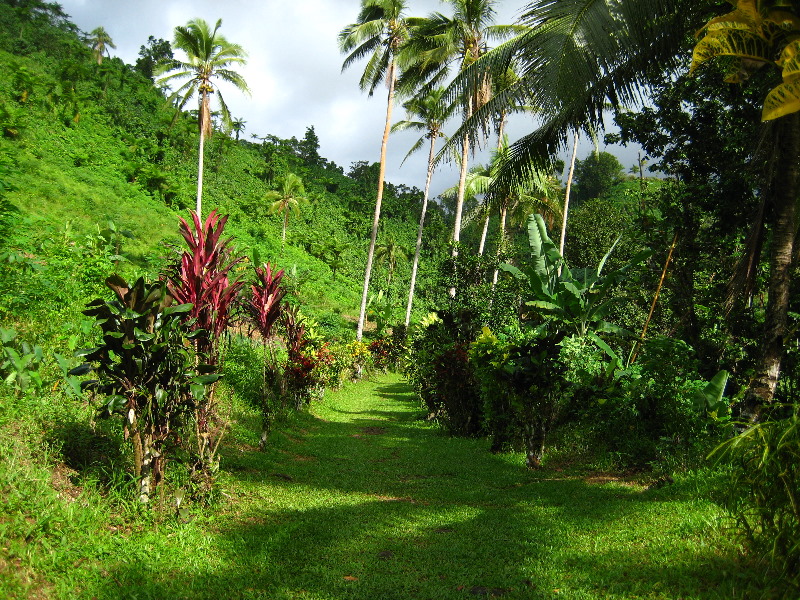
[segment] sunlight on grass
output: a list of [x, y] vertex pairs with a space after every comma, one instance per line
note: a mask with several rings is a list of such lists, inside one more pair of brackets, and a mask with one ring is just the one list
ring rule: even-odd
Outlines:
[[[519, 599], [560, 598], [748, 598], [743, 582], [759, 580], [738, 562], [737, 549], [719, 525], [719, 510], [687, 484], [653, 491], [632, 483], [528, 471], [515, 454], [491, 455], [487, 441], [449, 438], [420, 418], [419, 407], [399, 377], [388, 375], [348, 386], [273, 432], [268, 449], [261, 453], [252, 444], [253, 434], [241, 425], [258, 417], [249, 408], [236, 408], [238, 424], [228, 440], [219, 477], [222, 501], [207, 509], [192, 508], [191, 519], [176, 520], [167, 505], [159, 515], [139, 517], [70, 510], [59, 502], [36, 510], [54, 515], [46, 527], [59, 527], [71, 541], [64, 547], [39, 548], [31, 560], [39, 574], [31, 572], [18, 590], [47, 589], [53, 598], [249, 598], [360, 599], [497, 597]], [[13, 547], [22, 552], [22, 539]]]

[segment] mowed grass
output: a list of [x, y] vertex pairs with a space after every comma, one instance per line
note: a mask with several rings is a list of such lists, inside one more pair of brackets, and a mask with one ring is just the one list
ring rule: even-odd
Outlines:
[[226, 446], [219, 478], [223, 501], [186, 523], [169, 518], [145, 525], [110, 526], [102, 520], [67, 561], [53, 548], [51, 561], [39, 559], [28, 581], [39, 582], [40, 597], [113, 598], [423, 599], [506, 598], [510, 599], [583, 598], [744, 598], [769, 597], [738, 557], [738, 547], [720, 524], [721, 512], [687, 481], [655, 490], [619, 481], [526, 471], [521, 455], [491, 455], [486, 440], [449, 439], [420, 417], [419, 405], [399, 377], [389, 374], [336, 392], [272, 436], [269, 450], [258, 452], [256, 414], [241, 414]]

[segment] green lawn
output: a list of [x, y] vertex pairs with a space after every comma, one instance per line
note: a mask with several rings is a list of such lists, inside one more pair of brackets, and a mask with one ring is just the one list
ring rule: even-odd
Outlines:
[[219, 481], [223, 494], [221, 503], [183, 524], [168, 518], [144, 525], [140, 520], [105, 514], [99, 509], [92, 523], [66, 518], [59, 537], [41, 536], [52, 547], [38, 548], [29, 558], [0, 557], [0, 597], [11, 565], [32, 565], [25, 582], [7, 586], [11, 597], [103, 598], [434, 599], [496, 597], [512, 599], [569, 598], [760, 598], [753, 576], [737, 560], [737, 545], [726, 538], [716, 506], [698, 496], [689, 481], [655, 490], [602, 478], [566, 477], [554, 472], [527, 472], [519, 455], [491, 455], [486, 440], [449, 439], [420, 418], [419, 405], [398, 376], [386, 375], [328, 394], [324, 402], [272, 436], [270, 450], [258, 452], [256, 414], [241, 414], [225, 450]]

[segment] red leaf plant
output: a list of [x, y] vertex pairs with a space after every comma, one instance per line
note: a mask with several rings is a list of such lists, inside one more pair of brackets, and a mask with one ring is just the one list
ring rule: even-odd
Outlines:
[[284, 274], [284, 269], [273, 273], [270, 263], [265, 263], [263, 267], [255, 267], [257, 282], [251, 285], [251, 295], [247, 303], [247, 309], [254, 323], [265, 341], [270, 337], [272, 327], [281, 314], [281, 307], [280, 303], [286, 293], [284, 289], [280, 287], [281, 280]]
[[228, 216], [221, 217], [213, 210], [202, 225], [196, 212], [190, 211], [194, 227], [192, 228], [186, 220], [180, 217], [180, 232], [188, 245], [188, 250], [183, 251], [177, 271], [170, 276], [167, 285], [170, 293], [179, 303], [190, 303], [194, 306], [187, 317], [196, 319], [194, 329], [203, 329], [206, 333], [198, 338], [198, 351], [203, 353], [207, 364], [218, 364], [218, 342], [228, 325], [231, 309], [245, 283], [240, 280], [229, 280], [229, 273], [243, 258], [230, 259], [232, 238], [221, 239]]
[[286, 391], [285, 378], [279, 366], [274, 346], [270, 339], [272, 327], [282, 314], [281, 302], [286, 292], [280, 285], [284, 271], [273, 272], [269, 263], [265, 263], [263, 267], [255, 267], [256, 283], [250, 286], [251, 295], [245, 305], [249, 316], [263, 338], [264, 346], [264, 357], [262, 369], [262, 392], [261, 397], [262, 423], [261, 448], [265, 448], [274, 417], [274, 407], [282, 404]]
[[[180, 232], [188, 246], [188, 250], [184, 250], [177, 268], [167, 278], [168, 292], [180, 303], [193, 305], [185, 319], [195, 319], [193, 329], [201, 329], [204, 333], [195, 339], [196, 349], [206, 364], [215, 365], [219, 364], [220, 342], [229, 322], [232, 308], [245, 282], [229, 278], [230, 270], [244, 258], [230, 259], [232, 238], [221, 239], [228, 216], [221, 216], [214, 209], [202, 224], [197, 212], [190, 211], [193, 224], [180, 217]], [[224, 433], [224, 425], [218, 424], [212, 429], [211, 422], [217, 422], [214, 406], [214, 388], [199, 404], [195, 412], [199, 465], [204, 474], [208, 474], [213, 467], [216, 451]]]

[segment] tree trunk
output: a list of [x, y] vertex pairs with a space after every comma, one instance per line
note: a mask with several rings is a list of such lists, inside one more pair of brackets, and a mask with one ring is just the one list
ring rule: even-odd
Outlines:
[[362, 341], [369, 286], [379, 223], [386, 167], [386, 150], [390, 131], [395, 85], [395, 64], [393, 59], [389, 66], [388, 75], [389, 88], [388, 95], [385, 127], [382, 140], [380, 159], [378, 188], [370, 241], [365, 272], [363, 291], [357, 330], [357, 340]]
[[405, 320], [405, 326], [409, 327], [415, 288], [416, 277], [421, 249], [424, 224], [427, 208], [430, 184], [434, 169], [435, 151], [435, 143], [436, 137], [432, 136], [431, 141], [422, 209], [419, 225], [414, 258], [412, 268], [409, 296], [407, 306]]
[[[578, 136], [577, 130], [574, 135], [573, 151], [572, 153], [566, 188], [560, 240], [559, 248], [559, 252], [563, 259], [564, 253], [566, 231], [570, 194], [573, 176], [577, 150]], [[558, 274], [561, 275], [562, 266], [559, 264]]]
[[206, 133], [210, 128], [210, 121], [209, 101], [206, 89], [204, 87], [201, 92], [200, 109], [198, 113], [200, 135], [198, 165], [198, 178], [196, 204], [196, 212], [198, 217], [202, 219], [202, 198], [203, 184], [204, 162], [204, 149]]
[[800, 190], [800, 113], [793, 113], [776, 121], [777, 132], [777, 162], [769, 191], [772, 202], [773, 225], [770, 253], [770, 270], [764, 332], [761, 345], [761, 354], [755, 376], [751, 381], [746, 395], [745, 410], [751, 419], [759, 421], [763, 409], [772, 403], [780, 374], [782, 357], [784, 352], [784, 337], [787, 331], [791, 275], [794, 259], [794, 248], [798, 226], [798, 194]]
[[544, 418], [540, 416], [527, 424], [526, 429], [526, 466], [530, 469], [537, 469], [541, 468], [545, 450], [546, 428]]
[[204, 149], [205, 137], [203, 129], [201, 127], [200, 134], [198, 168], [198, 177], [196, 201], [196, 212], [201, 218], [203, 180], [204, 162]]
[[286, 233], [288, 222], [288, 207], [284, 215], [283, 226], [282, 231], [281, 256], [282, 254], [284, 249], [285, 243]]
[[465, 197], [466, 177], [468, 169], [468, 158], [470, 143], [468, 133], [464, 134], [459, 181], [455, 211], [455, 218], [453, 234], [453, 239], [454, 245], [452, 253], [453, 257], [457, 256], [457, 245], [460, 240], [460, 236], [464, 198]]
[[490, 210], [488, 206], [487, 206], [485, 211], [486, 213], [481, 237], [478, 251], [478, 255], [482, 256], [484, 252], [488, 231], [490, 220]]
[[[504, 246], [507, 214], [508, 210], [505, 204], [500, 209], [500, 236], [497, 249], [497, 254], [498, 260], [501, 255]], [[493, 274], [492, 285], [492, 292], [494, 291], [498, 278], [499, 271], [496, 267]]]

